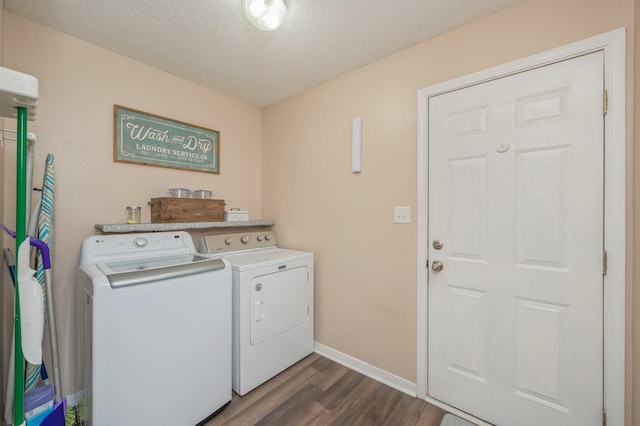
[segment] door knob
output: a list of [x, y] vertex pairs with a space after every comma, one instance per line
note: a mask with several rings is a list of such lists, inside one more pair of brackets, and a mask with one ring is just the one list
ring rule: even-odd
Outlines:
[[443, 248], [443, 242], [440, 240], [434, 240], [432, 244], [433, 248], [437, 250], [439, 250]]
[[443, 269], [443, 265], [442, 261], [437, 260], [432, 263], [432, 270], [436, 272], [444, 270]]

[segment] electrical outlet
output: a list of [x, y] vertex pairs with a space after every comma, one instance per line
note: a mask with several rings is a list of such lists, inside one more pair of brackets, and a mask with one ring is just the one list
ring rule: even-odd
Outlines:
[[409, 224], [411, 221], [410, 207], [394, 207], [394, 223], [405, 224]]

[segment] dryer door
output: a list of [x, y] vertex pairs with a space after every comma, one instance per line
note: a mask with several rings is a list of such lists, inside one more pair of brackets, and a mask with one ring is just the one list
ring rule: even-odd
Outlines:
[[307, 267], [300, 267], [252, 278], [250, 287], [251, 299], [251, 345], [258, 345], [295, 327], [307, 321], [309, 314], [309, 271]]

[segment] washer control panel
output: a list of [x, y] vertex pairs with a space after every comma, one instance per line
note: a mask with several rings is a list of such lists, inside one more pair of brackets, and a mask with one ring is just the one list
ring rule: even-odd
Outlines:
[[192, 237], [187, 232], [180, 231], [176, 232], [169, 232], [134, 234], [97, 235], [87, 238], [83, 243], [81, 248], [80, 265], [107, 262], [125, 258], [130, 255], [132, 259], [138, 256], [165, 256], [186, 253], [194, 253], [195, 249]]
[[248, 232], [244, 232], [228, 234], [216, 234], [204, 236], [201, 241], [200, 250], [201, 253], [214, 254], [226, 253], [245, 250], [249, 250], [272, 247], [276, 247], [276, 239], [273, 231], [252, 231]]

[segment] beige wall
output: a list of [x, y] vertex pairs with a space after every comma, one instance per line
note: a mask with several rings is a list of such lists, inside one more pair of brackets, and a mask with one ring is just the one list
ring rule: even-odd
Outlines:
[[[266, 108], [263, 114], [263, 215], [277, 218], [277, 231], [282, 245], [312, 250], [316, 253], [316, 339], [320, 343], [416, 383], [417, 259], [417, 90], [441, 82], [622, 27], [628, 27], [629, 54], [633, 46], [634, 0], [609, 1], [563, 0], [526, 0], [517, 5], [418, 45]], [[356, 117], [363, 117], [363, 173], [358, 175], [350, 172], [351, 120]], [[392, 224], [393, 205], [412, 207], [412, 224], [406, 225]], [[628, 82], [632, 83], [633, 60], [629, 62]], [[633, 127], [629, 119], [629, 136]]]
[[[632, 208], [632, 214], [634, 225], [632, 229], [633, 233], [631, 236], [632, 242], [629, 246], [633, 257], [628, 261], [634, 266], [631, 271], [632, 277], [628, 286], [630, 290], [627, 294], [627, 308], [631, 319], [627, 324], [627, 334], [628, 338], [627, 355], [632, 358], [633, 365], [632, 374], [627, 375], [630, 379], [627, 388], [628, 395], [627, 404], [633, 407], [633, 425], [640, 424], [640, 291], [635, 288], [640, 281], [640, 226], [640, 175], [637, 171], [640, 166], [640, 149], [636, 146], [640, 138], [640, 108], [635, 108], [626, 115], [633, 121], [633, 150], [627, 163], [633, 162], [632, 189], [632, 198], [629, 202], [629, 208]], [[640, 31], [636, 30], [640, 27], [640, 0], [635, 0], [634, 21], [635, 27], [633, 56], [628, 59], [628, 63], [632, 63], [636, 70], [640, 70]], [[633, 75], [632, 89], [628, 89], [628, 96], [633, 99], [635, 105], [640, 105], [640, 90], [636, 90], [640, 85], [640, 78], [637, 71]]]
[[[55, 155], [55, 175], [56, 181], [55, 204], [56, 236], [53, 265], [56, 307], [61, 338], [61, 351], [64, 393], [72, 392], [71, 382], [73, 335], [73, 291], [80, 244], [85, 237], [93, 234], [95, 223], [124, 223], [125, 205], [143, 205], [143, 221], [149, 221], [148, 199], [163, 195], [169, 187], [181, 186], [194, 189], [211, 189], [217, 197], [227, 200], [229, 204], [250, 210], [253, 218], [260, 218], [261, 130], [261, 111], [256, 108], [55, 31], [5, 12], [5, 66], [35, 76], [39, 79], [40, 97], [37, 120], [28, 128], [37, 134], [34, 183], [41, 183], [45, 156], [50, 152]], [[113, 162], [113, 104], [118, 104], [202, 126], [219, 130], [221, 135], [220, 175]], [[6, 223], [15, 224], [15, 143], [5, 146]]]
[[[122, 222], [125, 205], [142, 204], [171, 186], [210, 188], [232, 204], [252, 211], [252, 216], [277, 219], [276, 231], [283, 246], [313, 251], [316, 255], [316, 341], [416, 383], [416, 327], [417, 89], [621, 27], [627, 27], [630, 59], [634, 50], [634, 0], [526, 0], [517, 5], [423, 43], [283, 101], [261, 111], [157, 70], [6, 13], [4, 17], [5, 66], [39, 77], [41, 98], [38, 119], [30, 129], [38, 134], [35, 183], [42, 179], [42, 164], [48, 151], [56, 155], [56, 240], [54, 276], [59, 324], [63, 337], [65, 393], [74, 391], [70, 386], [73, 279], [81, 240], [93, 232], [93, 223]], [[113, 107], [116, 103], [222, 131], [221, 171], [219, 176], [112, 162]], [[355, 175], [350, 172], [350, 130], [353, 117], [363, 117], [363, 174]], [[7, 224], [13, 223], [14, 145], [7, 145], [4, 164]], [[411, 225], [392, 224], [393, 205], [412, 207]], [[640, 356], [639, 337], [631, 342], [632, 320], [629, 311], [629, 359]], [[629, 146], [633, 132], [633, 98], [629, 96]], [[628, 383], [630, 403], [631, 388], [640, 386], [640, 371]], [[628, 88], [633, 87], [633, 59], [628, 60]], [[631, 309], [640, 309], [640, 300], [627, 294]], [[628, 264], [640, 264], [639, 249]], [[640, 407], [640, 389], [632, 405]], [[638, 207], [633, 209], [633, 217], [640, 220]], [[640, 162], [639, 152], [629, 167]], [[4, 336], [3, 353], [8, 350]], [[148, 207], [142, 217], [148, 220]], [[640, 410], [634, 417], [640, 423]], [[640, 324], [633, 329], [637, 336]]]

